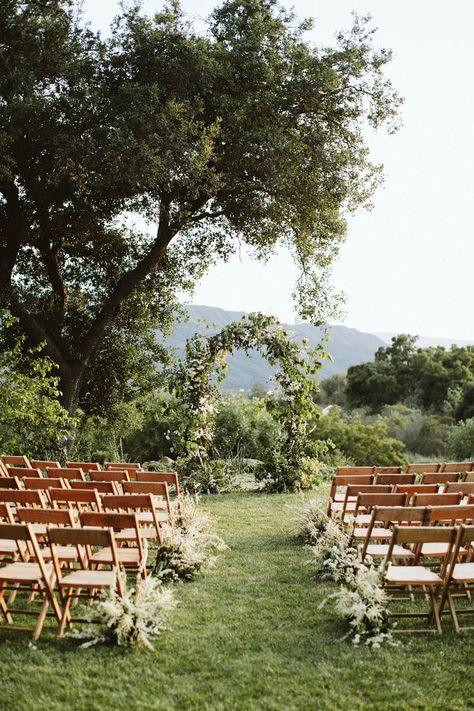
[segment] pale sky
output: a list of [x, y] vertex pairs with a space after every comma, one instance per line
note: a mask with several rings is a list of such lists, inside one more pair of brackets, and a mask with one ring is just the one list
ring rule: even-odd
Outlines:
[[[394, 137], [382, 132], [369, 139], [373, 159], [385, 165], [385, 183], [375, 196], [373, 212], [361, 211], [350, 218], [347, 240], [334, 267], [332, 283], [348, 297], [344, 325], [371, 332], [385, 331], [474, 340], [474, 247], [472, 217], [474, 190], [474, 61], [473, 56], [474, 0], [362, 0], [295, 0], [283, 4], [292, 6], [299, 17], [314, 16], [317, 24], [308, 39], [319, 44], [331, 44], [336, 30], [350, 26], [352, 9], [361, 14], [371, 14], [377, 27], [376, 44], [393, 49], [394, 59], [386, 71], [405, 100], [402, 110], [403, 127]], [[297, 274], [288, 255], [282, 251], [265, 265], [255, 263], [244, 254], [211, 270], [198, 286], [192, 300], [196, 303], [243, 311], [259, 310], [275, 314], [287, 322], [295, 320], [291, 296]], [[85, 13], [95, 27], [105, 30], [120, 4], [115, 0], [85, 0]], [[209, 0], [182, 0], [186, 11], [197, 18], [207, 16], [216, 3]], [[150, 13], [163, 5], [158, 0], [149, 0], [143, 5]]]

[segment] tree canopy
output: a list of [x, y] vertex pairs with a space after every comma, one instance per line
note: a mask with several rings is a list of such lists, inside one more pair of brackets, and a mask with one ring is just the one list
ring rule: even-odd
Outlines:
[[335, 47], [319, 49], [305, 39], [310, 22], [299, 22], [272, 0], [226, 0], [213, 11], [203, 32], [196, 29], [175, 2], [148, 18], [136, 4], [120, 13], [106, 38], [89, 30], [73, 0], [7, 0], [0, 5], [0, 290], [1, 302], [17, 316], [30, 344], [45, 343], [45, 353], [57, 363], [64, 404], [71, 412], [80, 404], [97, 409], [129, 384], [133, 375], [156, 357], [155, 344], [149, 339], [150, 327], [166, 328], [171, 320], [177, 291], [189, 288], [214, 260], [229, 257], [243, 241], [262, 259], [280, 244], [288, 245], [302, 271], [296, 294], [302, 315], [322, 319], [329, 292], [325, 274], [345, 234], [347, 213], [368, 202], [381, 178], [381, 168], [371, 163], [363, 135], [365, 125], [394, 127], [400, 100], [382, 72], [391, 52], [374, 48], [368, 18], [355, 18], [351, 31], [339, 35]]
[[471, 416], [474, 390], [474, 346], [461, 347], [453, 345], [448, 351], [444, 347], [416, 348], [416, 337], [402, 334], [392, 338], [392, 345], [378, 349], [373, 362], [361, 364], [349, 368], [347, 375], [347, 396], [350, 407], [368, 407], [374, 412], [379, 412], [384, 406], [402, 402], [410, 406], [430, 410], [434, 412], [452, 414], [459, 419]]

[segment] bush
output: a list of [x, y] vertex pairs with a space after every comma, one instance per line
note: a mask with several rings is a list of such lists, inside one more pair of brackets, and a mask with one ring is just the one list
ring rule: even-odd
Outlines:
[[214, 445], [222, 458], [230, 458], [237, 457], [250, 459], [265, 460], [269, 451], [277, 446], [279, 430], [278, 425], [264, 406], [261, 400], [253, 399], [246, 399], [239, 395], [231, 395], [219, 403], [219, 409], [215, 422]]
[[388, 428], [385, 422], [379, 420], [371, 424], [364, 424], [358, 418], [351, 421], [344, 420], [340, 409], [334, 406], [328, 414], [322, 417], [317, 423], [314, 434], [318, 439], [331, 441], [335, 448], [328, 458], [329, 463], [335, 455], [339, 460], [344, 459], [346, 463], [351, 463], [355, 465], [405, 465], [408, 461], [405, 451], [405, 445], [401, 442], [388, 436]]
[[447, 447], [450, 458], [451, 457], [455, 460], [474, 460], [474, 418], [470, 418], [460, 423], [452, 428], [448, 439], [448, 443]]

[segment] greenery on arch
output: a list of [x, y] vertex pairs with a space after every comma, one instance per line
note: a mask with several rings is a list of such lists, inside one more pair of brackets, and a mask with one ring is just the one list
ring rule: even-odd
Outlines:
[[273, 365], [278, 365], [279, 369], [274, 376], [277, 387], [275, 395], [265, 399], [266, 406], [280, 427], [275, 447], [271, 450], [261, 468], [259, 475], [267, 489], [276, 491], [308, 488], [314, 481], [318, 470], [314, 459], [327, 449], [324, 441], [310, 441], [310, 430], [319, 416], [319, 410], [315, 402], [314, 395], [318, 387], [315, 377], [326, 355], [322, 345], [309, 350], [306, 343], [300, 345], [291, 338], [276, 318], [259, 313], [252, 313], [227, 325], [216, 335], [197, 334], [187, 341], [185, 356], [174, 369], [171, 375], [171, 384], [182, 407], [182, 412], [177, 429], [170, 434], [180, 471], [190, 485], [205, 487], [210, 490], [218, 490], [223, 464], [219, 460], [214, 443], [214, 422], [218, 411], [219, 389], [212, 376], [217, 374], [217, 383], [225, 378], [227, 356], [240, 348], [246, 352], [257, 350]]

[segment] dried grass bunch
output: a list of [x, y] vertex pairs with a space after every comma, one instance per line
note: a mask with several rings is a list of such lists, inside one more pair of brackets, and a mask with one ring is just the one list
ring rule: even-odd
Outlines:
[[190, 580], [198, 573], [214, 564], [219, 553], [227, 549], [225, 542], [213, 532], [214, 524], [213, 518], [199, 507], [199, 496], [187, 494], [180, 498], [179, 504], [175, 504], [174, 511], [170, 524], [163, 524], [163, 543], [159, 546], [153, 574], [163, 581]]
[[79, 631], [74, 631], [68, 635], [77, 639], [87, 640], [80, 646], [89, 647], [100, 642], [111, 642], [123, 647], [133, 648], [144, 647], [153, 650], [152, 641], [166, 629], [166, 625], [169, 614], [174, 610], [177, 604], [172, 590], [163, 586], [161, 581], [151, 577], [144, 579], [138, 577], [135, 587], [127, 587], [124, 579], [125, 594], [121, 596], [114, 591], [102, 595], [91, 608], [87, 608], [84, 617], [95, 624], [91, 624]]

